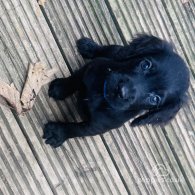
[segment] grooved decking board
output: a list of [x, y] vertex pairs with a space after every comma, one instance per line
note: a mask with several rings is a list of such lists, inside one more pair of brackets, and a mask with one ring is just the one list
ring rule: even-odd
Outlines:
[[[50, 120], [72, 121], [81, 120], [73, 104], [74, 98], [68, 99], [63, 103], [59, 102], [57, 103], [49, 99], [47, 93], [47, 86], [45, 86], [39, 95], [33, 110], [23, 116], [18, 116], [7, 108], [2, 107], [0, 110], [1, 127], [0, 142], [1, 150], [0, 155], [1, 159], [0, 163], [1, 179], [1, 191], [5, 194], [63, 194], [128, 194], [102, 141], [99, 136], [94, 138], [78, 139], [71, 140], [65, 143], [63, 148], [53, 149], [49, 146], [45, 145], [41, 137], [43, 124]], [[68, 76], [70, 75], [67, 65], [61, 53], [45, 19], [36, 1], [18, 0], [13, 1], [1, 0], [0, 5], [1, 14], [0, 15], [0, 75], [2, 80], [8, 83], [13, 82], [18, 89], [21, 90], [27, 73], [28, 64], [40, 60], [45, 63], [48, 67], [56, 67], [60, 70], [56, 75], [57, 77]], [[68, 39], [72, 41], [71, 45], [74, 50], [75, 44], [71, 38]], [[71, 56], [73, 60], [77, 57], [73, 51], [75, 57]]]
[[[0, 107], [0, 194], [59, 194], [82, 195], [95, 194], [99, 195], [118, 194], [155, 194], [188, 194], [194, 194], [195, 186], [195, 133], [195, 101], [194, 97], [195, 85], [194, 79], [195, 61], [194, 32], [195, 22], [195, 3], [191, 0], [184, 4], [180, 1], [112, 0], [47, 0], [44, 7], [40, 7], [35, 0], [0, 0], [0, 79], [9, 83], [13, 82], [20, 91], [26, 76], [28, 65], [31, 62], [43, 61], [49, 67], [57, 67], [59, 71], [55, 77], [65, 77], [83, 65], [84, 61], [78, 53], [75, 44], [76, 40], [83, 36], [89, 37], [101, 44], [126, 44], [137, 32], [148, 32], [173, 42], [178, 53], [183, 56], [191, 69], [191, 84], [189, 92], [189, 105], [182, 109], [174, 120], [164, 128], [159, 127], [153, 128], [149, 126], [138, 128], [131, 128], [128, 122], [120, 128], [107, 133], [101, 136], [90, 137], [82, 139], [72, 139], [63, 144], [59, 149], [53, 149], [45, 145], [41, 137], [43, 124], [50, 120], [73, 121], [82, 120], [77, 112], [75, 97], [69, 98], [64, 102], [56, 102], [48, 98], [46, 85], [38, 96], [34, 109], [24, 116], [18, 116], [8, 108]], [[159, 180], [154, 169], [160, 165], [165, 168], [165, 181]]]
[[[182, 109], [175, 120], [169, 125], [164, 128], [153, 128], [149, 127], [143, 128], [130, 128], [128, 123], [119, 130], [114, 130], [110, 133], [106, 133], [102, 138], [106, 147], [112, 158], [118, 171], [120, 174], [129, 193], [136, 194], [140, 193], [145, 194], [191, 194], [195, 188], [194, 175], [195, 152], [194, 151], [194, 98], [194, 79], [191, 75], [191, 86], [189, 91], [190, 99], [189, 104], [186, 108]], [[194, 35], [193, 26], [188, 24], [188, 20], [194, 24], [194, 18], [186, 18], [182, 25], [187, 26], [190, 32], [187, 37], [184, 31], [180, 32], [180, 27], [175, 24], [173, 25], [174, 19], [171, 18], [177, 6], [187, 6], [187, 4], [183, 5], [179, 2], [174, 2], [175, 6], [171, 7], [172, 3], [168, 1], [164, 3], [160, 1], [125, 1], [119, 0], [97, 1], [93, 0], [69, 1], [62, 1], [56, 0], [52, 2], [48, 1], [44, 9], [45, 15], [48, 19], [62, 50], [67, 58], [73, 59], [69, 54], [75, 52], [74, 45], [74, 41], [82, 36], [90, 37], [102, 44], [110, 44], [114, 43], [121, 44], [131, 40], [134, 34], [142, 32], [148, 32], [168, 40], [174, 42], [177, 51], [188, 63], [192, 71], [194, 71], [194, 51], [193, 42], [188, 45], [189, 40], [194, 40], [189, 37]], [[142, 182], [141, 180], [154, 178], [153, 168], [158, 165], [163, 165], [169, 173], [167, 179], [178, 179], [182, 180], [178, 182]], [[69, 63], [72, 70], [77, 69], [83, 61], [79, 61], [78, 65]], [[67, 46], [67, 42], [72, 38], [74, 39], [72, 46]], [[177, 20], [182, 20], [182, 16], [180, 12], [177, 17]], [[195, 6], [189, 0], [189, 6]], [[190, 12], [191, 16], [195, 14]]]
[[[194, 166], [195, 162], [194, 137], [195, 122], [194, 107], [194, 95], [195, 84], [194, 80], [195, 58], [195, 51], [194, 42], [195, 30], [194, 26], [195, 22], [194, 2], [190, 1], [184, 4], [180, 1], [135, 1], [137, 0], [128, 1], [110, 0], [109, 4], [116, 18], [118, 24], [126, 40], [131, 39], [131, 34], [141, 32], [149, 32], [173, 42], [174, 42], [177, 51], [187, 62], [192, 72], [191, 79], [191, 84], [189, 92], [190, 99], [188, 106], [181, 110], [174, 121], [163, 129], [151, 129], [147, 133], [151, 136], [145, 139], [150, 143], [150, 139], [154, 140], [154, 145], [161, 144], [159, 151], [163, 157], [168, 154], [166, 158], [162, 161], [168, 170], [171, 169], [175, 172], [175, 176], [184, 175], [186, 182], [168, 183], [169, 186], [175, 186], [174, 188], [181, 193], [190, 193], [188, 187], [192, 194], [195, 189], [195, 173]], [[162, 139], [161, 143], [157, 140], [154, 139], [154, 133], [158, 135]], [[168, 142], [169, 150], [165, 150], [166, 142]], [[166, 161], [168, 161], [170, 166], [168, 169]], [[159, 160], [156, 162], [160, 163]], [[120, 12], [124, 14], [119, 14]], [[156, 158], [157, 154], [155, 154]]]

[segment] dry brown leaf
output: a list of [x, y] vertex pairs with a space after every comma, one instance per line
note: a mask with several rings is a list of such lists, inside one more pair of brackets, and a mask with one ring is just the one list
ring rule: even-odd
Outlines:
[[8, 107], [8, 106], [4, 98], [0, 95], [0, 105], [3, 105]]
[[52, 80], [52, 76], [56, 71], [56, 69], [54, 69], [46, 70], [41, 62], [39, 62], [34, 65], [32, 64], [29, 65], [28, 75], [23, 89], [21, 97], [21, 101], [22, 107], [24, 112], [30, 110], [32, 107], [36, 98], [36, 97], [42, 86], [48, 83]]
[[[13, 83], [10, 85], [9, 85], [4, 82], [0, 81], [0, 96], [1, 96], [8, 102], [11, 107], [16, 110], [19, 115], [22, 111], [22, 107], [20, 101], [20, 94], [19, 92], [15, 87]], [[3, 103], [2, 101], [1, 103]]]
[[[13, 84], [9, 85], [4, 82], [0, 81], [0, 96], [2, 96], [9, 104], [11, 108], [15, 109], [18, 114], [20, 114], [30, 110], [32, 108], [35, 101], [36, 97], [42, 86], [50, 82], [52, 79], [53, 74], [57, 71], [54, 69], [46, 70], [41, 62], [39, 62], [35, 64], [30, 64], [29, 67], [27, 78], [23, 89], [21, 97], [20, 94]], [[0, 99], [0, 104], [3, 105], [7, 106], [5, 102]]]
[[46, 2], [46, 0], [39, 0], [38, 3], [40, 5], [44, 6], [44, 5]]

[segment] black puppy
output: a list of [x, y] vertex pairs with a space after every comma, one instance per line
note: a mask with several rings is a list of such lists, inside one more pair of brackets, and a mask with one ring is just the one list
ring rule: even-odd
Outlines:
[[189, 72], [184, 62], [179, 55], [174, 52], [171, 44], [154, 36], [145, 35], [138, 35], [129, 45], [125, 46], [112, 45], [108, 46], [100, 46], [93, 41], [87, 38], [83, 38], [77, 41], [77, 46], [80, 53], [84, 58], [94, 59], [78, 71], [68, 78], [55, 79], [51, 84], [49, 88], [49, 96], [57, 100], [62, 100], [76, 91], [80, 91], [80, 94], [88, 114], [88, 120], [78, 123], [72, 123], [50, 122], [45, 125], [43, 138], [46, 139], [46, 143], [54, 147], [60, 146], [66, 139], [76, 137], [91, 136], [103, 133], [111, 129], [120, 127], [123, 123], [132, 118], [136, 118], [131, 123], [132, 126], [150, 124], [165, 124], [173, 118], [185, 101], [186, 97], [186, 93], [189, 85]]

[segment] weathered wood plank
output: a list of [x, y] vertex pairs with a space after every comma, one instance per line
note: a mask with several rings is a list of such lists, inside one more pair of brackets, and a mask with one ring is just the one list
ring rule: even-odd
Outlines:
[[[176, 46], [177, 51], [184, 57], [190, 66], [191, 70], [194, 70], [194, 48], [187, 42], [194, 39], [194, 35], [193, 25], [188, 25], [188, 20], [191, 20], [191, 23], [195, 22], [193, 17], [188, 19], [181, 7], [181, 2], [171, 1], [166, 1], [166, 6], [159, 1], [158, 2], [154, 1], [140, 1], [139, 3], [136, 1], [125, 1], [123, 2], [115, 0], [117, 1], [109, 1], [118, 22], [118, 13], [121, 9], [116, 6], [116, 4], [121, 4], [120, 6], [126, 7], [128, 20], [121, 15], [119, 16], [120, 20], [118, 23], [126, 39], [129, 39], [131, 33], [126, 32], [125, 28], [129, 28], [133, 32], [136, 30], [131, 28], [138, 25], [136, 29], [138, 31], [151, 32], [161, 37], [174, 42]], [[193, 138], [194, 132], [194, 114], [190, 114], [194, 112], [194, 79], [191, 75], [191, 85], [189, 93], [192, 98], [190, 98], [189, 105], [184, 109], [188, 111], [185, 113], [183, 108], [179, 114], [178, 114], [175, 121], [179, 126], [171, 125], [173, 126], [168, 125], [165, 129], [165, 131], [169, 136], [163, 141], [166, 141], [166, 139], [170, 139], [170, 143], [173, 148], [169, 148], [168, 154], [171, 155], [171, 151], [175, 150], [174, 156], [178, 162], [177, 169], [178, 175], [184, 172], [186, 181], [188, 182], [183, 185], [183, 182], [177, 184], [173, 184], [179, 191], [183, 190], [187, 193], [189, 193], [188, 186], [189, 182], [192, 187], [191, 190], [195, 188], [194, 183], [194, 169], [193, 169], [195, 161], [194, 156], [195, 152], [193, 144], [194, 144]], [[167, 142], [163, 142], [160, 149], [163, 149]], [[151, 129], [149, 133], [150, 135], [153, 131]], [[188, 29], [188, 33], [185, 33], [186, 29]], [[190, 15], [194, 15], [192, 11]], [[124, 27], [124, 25], [128, 25], [128, 27]], [[188, 2], [192, 5], [194, 3]], [[171, 133], [175, 132], [173, 136]], [[177, 141], [175, 138], [178, 137]], [[146, 141], [149, 142], [149, 139]], [[189, 38], [192, 36], [193, 38]], [[155, 156], [157, 155], [155, 152]], [[182, 169], [181, 171], [178, 169]], [[158, 142], [154, 143], [157, 144]]]
[[[55, 194], [127, 194], [126, 190], [100, 137], [96, 137], [95, 140], [90, 138], [84, 139], [72, 140], [66, 143], [64, 147], [54, 150], [45, 145], [41, 137], [43, 124], [49, 120], [81, 120], [72, 103], [75, 99], [68, 99], [65, 104], [57, 103], [47, 97], [47, 87], [44, 87], [38, 98], [32, 111], [21, 118], [13, 114], [8, 109], [2, 108], [2, 114], [4, 115], [3, 122], [9, 117], [14, 123], [10, 128], [10, 132], [13, 133], [16, 120], [19, 124], [18, 129], [21, 135], [16, 138], [19, 139], [23, 136], [29, 142], [16, 142], [15, 139], [7, 138], [13, 145], [13, 153], [18, 153], [13, 144], [18, 144], [21, 152], [26, 153], [24, 148], [28, 148], [35, 157], [41, 170], [48, 182], [44, 189], [39, 189], [40, 178], [30, 172], [24, 177], [23, 170], [19, 169], [16, 173], [15, 181], [10, 180], [10, 185], [17, 186], [11, 190], [16, 194], [40, 194], [49, 194], [47, 191], [51, 190]], [[0, 19], [1, 33], [1, 49], [0, 57], [2, 64], [0, 73], [5, 76], [0, 78], [9, 83], [14, 82], [17, 88], [21, 91], [26, 74], [29, 62], [35, 62], [39, 60], [51, 67], [58, 67], [59, 70], [58, 77], [67, 76], [70, 74], [65, 63], [66, 59], [61, 54], [36, 1], [24, 1], [26, 0], [7, 1], [1, 0], [1, 8], [3, 12]], [[78, 66], [78, 61], [75, 56], [75, 42], [72, 38], [68, 37], [71, 42], [70, 46], [73, 48], [71, 59], [76, 59], [76, 62], [70, 61], [74, 67], [74, 63]], [[18, 161], [10, 163], [11, 170], [17, 166]], [[5, 134], [9, 122], [2, 127]], [[2, 142], [2, 147], [6, 152], [6, 145]], [[24, 169], [30, 159], [24, 162]], [[32, 184], [31, 189], [28, 183]], [[11, 156], [8, 160], [12, 160]], [[64, 118], [63, 113], [66, 113]]]
[[[192, 77], [189, 93], [190, 97], [190, 104], [180, 112], [172, 123], [164, 128], [155, 128], [150, 127], [140, 128], [130, 128], [127, 122], [122, 128], [103, 135], [90, 138], [68, 140], [62, 147], [54, 150], [44, 144], [41, 138], [43, 125], [49, 120], [80, 121], [81, 119], [77, 112], [74, 97], [68, 99], [63, 103], [50, 100], [47, 95], [47, 87], [43, 88], [32, 111], [20, 118], [6, 108], [0, 109], [0, 144], [1, 148], [0, 161], [0, 193], [7, 194], [128, 194], [191, 194], [195, 187], [194, 174], [195, 155], [194, 116], [195, 110], [193, 97], [195, 92], [194, 78]], [[193, 42], [195, 33], [193, 30], [195, 18], [194, 9], [194, 3], [190, 1], [183, 5], [180, 1], [138, 1], [134, 0], [130, 1], [110, 0], [106, 1], [86, 0], [75, 1], [67, 0], [60, 0], [46, 1], [45, 6], [40, 8], [35, 0], [30, 1], [24, 0], [0, 0], [0, 78], [9, 83], [13, 82], [21, 91], [27, 72], [28, 64], [40, 60], [50, 67], [56, 67], [60, 70], [56, 77], [70, 76], [69, 68], [74, 71], [85, 63], [78, 53], [75, 46], [75, 41], [82, 36], [90, 37], [102, 44], [122, 43], [130, 40], [136, 32], [149, 32], [174, 42], [178, 53], [184, 57], [193, 72], [195, 63]], [[158, 165], [162, 165], [166, 172], [167, 182], [159, 181], [155, 174], [155, 169]], [[169, 181], [176, 178], [181, 180], [174, 182]]]
[[[106, 44], [117, 43], [122, 43], [120, 35], [128, 41], [131, 39], [133, 34], [140, 32], [150, 32], [175, 43], [178, 52], [192, 65], [193, 61], [191, 54], [193, 48], [183, 47], [186, 43], [181, 41], [176, 34], [169, 17], [164, 6], [161, 2], [152, 1], [148, 2], [144, 1], [139, 2], [135, 1], [101, 1], [89, 0], [87, 1], [72, 2], [68, 1], [59, 1], [47, 2], [45, 9], [47, 15], [52, 25], [56, 35], [59, 39], [62, 48], [65, 53], [71, 50], [74, 54], [74, 49], [70, 47], [65, 47], [67, 40], [65, 39], [71, 39], [72, 33], [74, 34], [73, 46], [75, 41], [80, 35], [91, 37], [98, 42]], [[121, 138], [125, 135], [122, 133], [118, 139], [118, 132], [114, 131], [111, 135], [109, 133], [104, 136], [105, 144], [109, 152], [113, 154], [113, 158], [120, 171], [120, 174], [124, 177], [124, 181], [130, 190], [134, 189], [133, 194], [142, 191], [142, 193], [166, 193], [164, 194], [183, 192], [190, 193], [188, 186], [173, 153], [169, 143], [167, 143], [167, 139], [164, 134], [164, 130], [160, 129], [159, 135], [155, 133], [156, 129], [150, 129], [147, 133], [139, 134], [137, 142], [145, 143], [145, 148], [149, 144], [147, 152], [141, 149], [141, 145], [135, 146], [134, 151], [135, 153], [139, 153], [140, 156], [148, 156], [145, 166], [148, 168], [140, 169], [136, 167], [136, 163], [131, 159], [133, 155], [127, 151], [131, 150], [131, 147], [127, 147], [127, 143]], [[174, 164], [174, 170], [169, 174], [170, 178], [181, 177], [183, 182], [181, 186], [180, 183], [163, 182], [156, 184], [154, 183], [150, 185], [143, 182], [136, 183], [142, 176], [150, 178], [151, 170], [156, 164], [161, 164], [167, 168], [170, 172]], [[190, 179], [190, 183], [193, 184], [193, 180], [191, 170], [188, 166], [188, 160], [191, 166], [193, 166], [194, 159], [193, 152], [194, 152], [192, 142], [181, 126], [181, 118], [187, 117], [183, 112], [182, 116], [178, 115], [177, 118], [180, 122], [180, 126], [179, 130], [176, 134], [183, 132], [185, 136], [185, 140], [186, 146], [180, 158]], [[191, 85], [190, 95], [194, 95], [193, 90], [194, 84]], [[110, 12], [111, 11], [115, 16], [116, 21], [113, 21]], [[165, 133], [169, 129], [173, 130], [173, 126], [169, 126], [165, 129]], [[190, 113], [193, 113], [193, 105], [191, 103], [192, 108], [185, 108], [190, 109]], [[61, 31], [63, 30], [67, 37], [58, 32]], [[175, 143], [171, 136], [171, 145]], [[146, 129], [139, 129], [136, 131], [141, 132]], [[159, 137], [162, 136], [161, 142], [159, 145]], [[194, 120], [194, 115], [192, 114], [189, 116]], [[133, 131], [127, 126], [128, 131]], [[189, 56], [185, 55], [189, 50]], [[70, 64], [73, 70], [75, 66]], [[65, 29], [66, 24], [70, 25]], [[184, 153], [188, 153], [186, 158]], [[120, 137], [122, 140], [118, 143]], [[166, 163], [167, 160], [170, 164], [170, 165]], [[189, 128], [188, 132], [192, 132]], [[113, 143], [109, 145], [105, 143]], [[190, 123], [193, 127], [193, 122]], [[118, 32], [124, 33], [122, 35]], [[79, 60], [81, 58], [77, 56]], [[160, 152], [161, 150], [165, 152]]]

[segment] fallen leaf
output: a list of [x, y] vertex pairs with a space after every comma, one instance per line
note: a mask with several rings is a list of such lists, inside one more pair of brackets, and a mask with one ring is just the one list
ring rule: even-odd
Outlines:
[[[13, 109], [15, 109], [18, 114], [20, 114], [22, 111], [22, 107], [20, 101], [20, 94], [18, 90], [16, 89], [13, 83], [10, 85], [9, 85], [4, 82], [0, 81], [0, 96], [2, 96], [9, 104]], [[1, 104], [2, 104], [6, 105], [4, 104], [1, 100]]]
[[42, 86], [48, 83], [52, 80], [53, 75], [57, 70], [53, 68], [49, 70], [46, 70], [41, 62], [37, 62], [37, 63], [29, 65], [29, 68], [25, 84], [21, 94], [20, 96], [20, 92], [15, 88], [14, 84], [9, 85], [4, 82], [0, 81], [0, 94], [4, 99], [3, 101], [1, 98], [0, 100], [0, 104], [6, 106], [8, 106], [7, 105], [4, 100], [5, 100], [8, 102], [11, 108], [15, 109], [18, 114], [20, 114], [29, 111], [33, 106], [36, 98]]
[[33, 65], [34, 64], [31, 64], [29, 66], [28, 74], [22, 93], [21, 98], [21, 102], [23, 110], [26, 111], [30, 110], [32, 108], [37, 95], [40, 90], [42, 86], [48, 83], [52, 80], [52, 76], [56, 71], [56, 69], [54, 69], [46, 70], [41, 62], [39, 62]]

